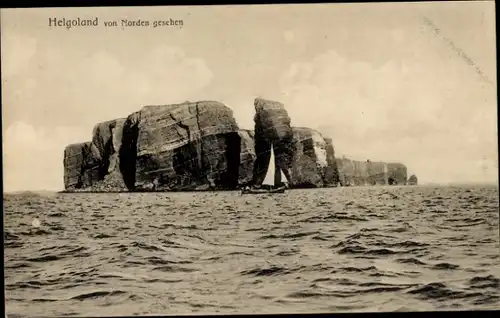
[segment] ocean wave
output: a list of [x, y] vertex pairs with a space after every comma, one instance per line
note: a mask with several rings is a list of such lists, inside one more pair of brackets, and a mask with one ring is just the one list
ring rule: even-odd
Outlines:
[[52, 212], [54, 213], [49, 213], [48, 215], [49, 217], [53, 217], [57, 218], [66, 217], [66, 214], [65, 214], [61, 212]]
[[52, 253], [43, 253], [40, 255], [26, 258], [27, 261], [34, 262], [50, 262], [60, 260], [65, 258], [82, 257], [88, 257], [92, 255], [90, 250], [88, 248], [81, 246], [71, 246], [63, 245], [55, 248], [51, 247], [42, 248], [39, 250], [45, 252], [49, 250], [55, 251]]
[[498, 289], [500, 286], [500, 279], [492, 275], [487, 275], [489, 276], [476, 276], [470, 279], [468, 282], [471, 288], [478, 289], [489, 288], [493, 288]]
[[278, 235], [273, 234], [261, 236], [260, 239], [293, 239], [300, 238], [313, 235], [315, 234], [319, 234], [319, 232], [317, 231], [313, 231], [309, 232], [305, 232], [289, 233]]
[[11, 240], [15, 240], [19, 239], [19, 236], [10, 232], [6, 230], [4, 230], [4, 241]]
[[337, 253], [340, 254], [349, 254], [356, 255], [360, 254], [365, 255], [377, 255], [375, 256], [391, 255], [405, 253], [405, 251], [398, 251], [386, 248], [380, 248], [382, 249], [374, 248], [368, 248], [360, 245], [354, 244], [356, 245], [352, 245], [341, 248]]
[[423, 265], [426, 265], [426, 263], [416, 258], [399, 258], [401, 259], [396, 259], [397, 262], [405, 264]]
[[325, 241], [330, 241], [336, 237], [333, 235], [318, 234], [318, 235], [313, 236], [312, 239], [316, 240]]
[[52, 232], [44, 229], [36, 228], [34, 229], [32, 228], [28, 230], [30, 231], [25, 231], [19, 232], [20, 235], [27, 236], [44, 236], [52, 234]]
[[454, 290], [445, 284], [438, 282], [434, 282], [427, 284], [423, 284], [407, 292], [408, 294], [412, 294], [422, 298], [429, 299], [441, 299], [446, 298], [461, 299], [474, 297], [483, 296], [483, 294], [479, 292], [469, 292], [457, 290]]
[[291, 256], [299, 254], [299, 250], [287, 250], [285, 251], [281, 251], [275, 254], [277, 256]]
[[[147, 314], [264, 312], [268, 310], [299, 312], [315, 310], [389, 310], [491, 309], [500, 306], [500, 281], [495, 268], [498, 263], [498, 189], [460, 188], [393, 187], [390, 191], [397, 199], [380, 188], [351, 187], [304, 191], [295, 190], [284, 196], [267, 196], [258, 200], [230, 192], [209, 193], [143, 194], [112, 195], [106, 194], [39, 196], [24, 197], [10, 196], [5, 199], [4, 221], [5, 281], [7, 310], [14, 314], [56, 316], [142, 313]], [[36, 229], [30, 224], [35, 214], [43, 223]], [[474, 206], [468, 197], [476, 197]]]
[[98, 234], [94, 234], [93, 233], [92, 238], [96, 239], [100, 239], [111, 238], [116, 237], [116, 236], [104, 233], [96, 233]]
[[174, 273], [181, 272], [189, 273], [199, 271], [198, 269], [194, 268], [190, 268], [173, 265], [161, 265], [163, 266], [159, 266], [152, 269], [153, 271], [170, 272]]
[[264, 276], [269, 276], [284, 275], [288, 274], [293, 273], [299, 269], [290, 269], [288, 268], [275, 265], [273, 265], [268, 267], [263, 268], [259, 267], [248, 270], [247, 270], [240, 272], [240, 274], [245, 275], [249, 275], [257, 277]]
[[141, 242], [136, 241], [132, 241], [128, 247], [128, 248], [137, 247], [144, 250], [154, 252], [165, 252], [166, 250], [165, 248], [159, 245], [153, 244], [149, 244]]
[[331, 279], [318, 281], [310, 285], [310, 289], [306, 289], [287, 294], [286, 297], [295, 298], [318, 297], [325, 297], [346, 298], [355, 297], [361, 294], [372, 294], [391, 293], [403, 291], [415, 286], [414, 284], [387, 284], [375, 282], [365, 283], [346, 278], [340, 279]]
[[167, 260], [161, 257], [155, 256], [150, 256], [152, 257], [148, 257], [144, 260], [149, 264], [154, 265], [158, 265], [177, 264], [190, 264], [194, 263], [192, 261], [184, 260]]
[[432, 269], [441, 270], [452, 270], [457, 269], [461, 266], [455, 264], [447, 263], [439, 263], [432, 266]]
[[410, 240], [405, 240], [407, 241], [403, 241], [394, 243], [379, 243], [382, 245], [389, 247], [401, 247], [403, 248], [408, 247], [426, 247], [431, 245], [427, 243], [418, 242]]
[[81, 294], [68, 298], [71, 300], [77, 300], [84, 301], [84, 300], [100, 298], [108, 296], [114, 296], [126, 294], [128, 293], [125, 291], [118, 290], [114, 290], [112, 291], [95, 291]]
[[360, 272], [377, 271], [378, 269], [374, 266], [371, 266], [367, 267], [359, 267], [361, 268], [355, 267], [345, 267], [339, 268], [339, 271], [350, 272], [355, 272], [359, 273]]

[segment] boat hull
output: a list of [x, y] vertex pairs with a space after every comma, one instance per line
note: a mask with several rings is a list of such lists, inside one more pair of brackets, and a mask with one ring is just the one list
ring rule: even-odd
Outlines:
[[284, 193], [286, 188], [287, 187], [282, 187], [267, 189], [243, 189], [241, 190], [241, 194], [275, 194]]

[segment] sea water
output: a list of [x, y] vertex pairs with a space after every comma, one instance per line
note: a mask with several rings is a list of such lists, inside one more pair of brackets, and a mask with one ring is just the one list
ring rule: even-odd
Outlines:
[[6, 308], [8, 316], [109, 315], [207, 313], [260, 313], [447, 310], [499, 309], [500, 305], [499, 192], [496, 186], [429, 187], [419, 186], [383, 186], [292, 190], [282, 194], [242, 195], [238, 192], [86, 194], [41, 194], [27, 193], [4, 195], [4, 231]]

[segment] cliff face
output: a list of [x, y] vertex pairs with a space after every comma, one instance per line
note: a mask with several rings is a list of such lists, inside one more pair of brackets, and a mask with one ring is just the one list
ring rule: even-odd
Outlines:
[[66, 190], [72, 190], [89, 187], [99, 181], [99, 169], [100, 165], [98, 152], [91, 142], [84, 142], [86, 143], [72, 144], [67, 146], [64, 151], [64, 182]]
[[324, 138], [326, 144], [327, 166], [324, 178], [325, 184], [329, 186], [337, 186], [340, 180], [339, 177], [339, 172], [337, 162], [335, 157], [335, 153], [333, 145], [331, 138]]
[[238, 133], [238, 127], [233, 117], [231, 110], [221, 103], [209, 101], [159, 106], [146, 106], [139, 111], [130, 115], [125, 122], [122, 144], [122, 161], [121, 170], [128, 188], [132, 190], [147, 190], [155, 188], [159, 190], [190, 190], [214, 188], [235, 188], [238, 183], [238, 173], [240, 157], [241, 139]]
[[238, 185], [243, 186], [250, 185], [253, 177], [253, 171], [254, 163], [257, 157], [255, 152], [254, 131], [250, 130], [239, 130], [238, 133], [241, 140], [240, 143], [240, 164], [238, 174], [239, 174], [238, 181]]
[[[293, 135], [292, 144], [293, 142], [293, 151], [291, 159], [291, 186], [300, 188], [303, 187], [322, 187], [328, 185], [336, 185], [338, 181], [338, 171], [335, 160], [333, 146], [330, 139], [328, 142], [322, 137], [320, 133], [310, 128], [292, 127]], [[239, 132], [241, 139], [241, 147], [239, 177], [239, 185], [242, 186], [250, 183], [252, 179], [252, 173], [256, 155], [254, 145], [255, 132], [248, 130], [240, 130]]]
[[106, 191], [122, 191], [127, 189], [125, 185], [123, 177], [120, 170], [120, 152], [123, 134], [123, 130], [126, 119], [122, 118], [119, 119], [103, 122], [96, 125], [93, 130], [92, 146], [97, 150], [97, 156], [99, 165], [98, 180], [92, 185], [93, 190]]
[[391, 185], [395, 185], [397, 184], [402, 185], [406, 184], [407, 174], [407, 169], [403, 164], [397, 163], [373, 162], [368, 160], [366, 161], [356, 161], [345, 158], [337, 158], [337, 162], [339, 174], [339, 180], [342, 185]]
[[258, 151], [257, 140], [266, 143], [271, 140], [276, 143], [274, 151], [281, 165], [289, 168], [290, 185], [295, 188], [346, 185], [384, 184], [407, 184], [407, 171], [405, 166], [397, 163], [367, 162], [336, 158], [332, 140], [309, 128], [290, 127], [290, 120], [282, 104], [258, 98], [254, 103], [256, 110], [256, 128], [260, 131], [259, 135], [251, 130], [240, 130], [231, 111], [227, 106], [215, 101], [188, 102], [170, 105], [146, 106], [125, 118], [107, 121], [95, 125], [92, 134], [92, 141], [67, 146], [64, 151], [64, 182], [66, 191], [142, 191], [146, 190], [167, 191], [217, 189], [234, 189], [252, 183]]
[[93, 130], [91, 142], [70, 145], [66, 147], [64, 154], [64, 178], [66, 190], [111, 191], [121, 191], [126, 190], [125, 184], [120, 169], [120, 158], [119, 153], [121, 146], [122, 133], [125, 119], [117, 119], [96, 124]]
[[293, 129], [295, 146], [295, 150], [292, 163], [292, 183], [294, 187], [322, 187], [325, 185], [326, 174], [328, 165], [327, 156], [327, 145], [320, 133], [310, 128], [294, 127]]
[[368, 174], [368, 184], [373, 185], [377, 184], [382, 185], [388, 184], [389, 182], [388, 177], [388, 167], [387, 163], [383, 162], [377, 162], [367, 161], [366, 164], [367, 164]]
[[407, 182], [407, 167], [400, 163], [388, 163], [388, 183], [392, 185], [405, 185]]

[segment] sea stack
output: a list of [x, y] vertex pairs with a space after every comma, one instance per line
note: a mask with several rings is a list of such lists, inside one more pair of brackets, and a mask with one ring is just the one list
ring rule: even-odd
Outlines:
[[[254, 118], [255, 126], [254, 134], [256, 159], [254, 164], [253, 175], [253, 184], [260, 185], [264, 180], [268, 170], [271, 157], [271, 147], [274, 151], [275, 159], [275, 167], [280, 169], [288, 180], [289, 184], [294, 182], [291, 180], [290, 173], [294, 152], [294, 134], [291, 125], [291, 120], [282, 103], [261, 98], [257, 98], [253, 101], [256, 113]], [[279, 179], [282, 173], [277, 173]]]
[[408, 179], [407, 184], [410, 185], [418, 185], [418, 180], [417, 176], [413, 174], [414, 175], [411, 175]]

